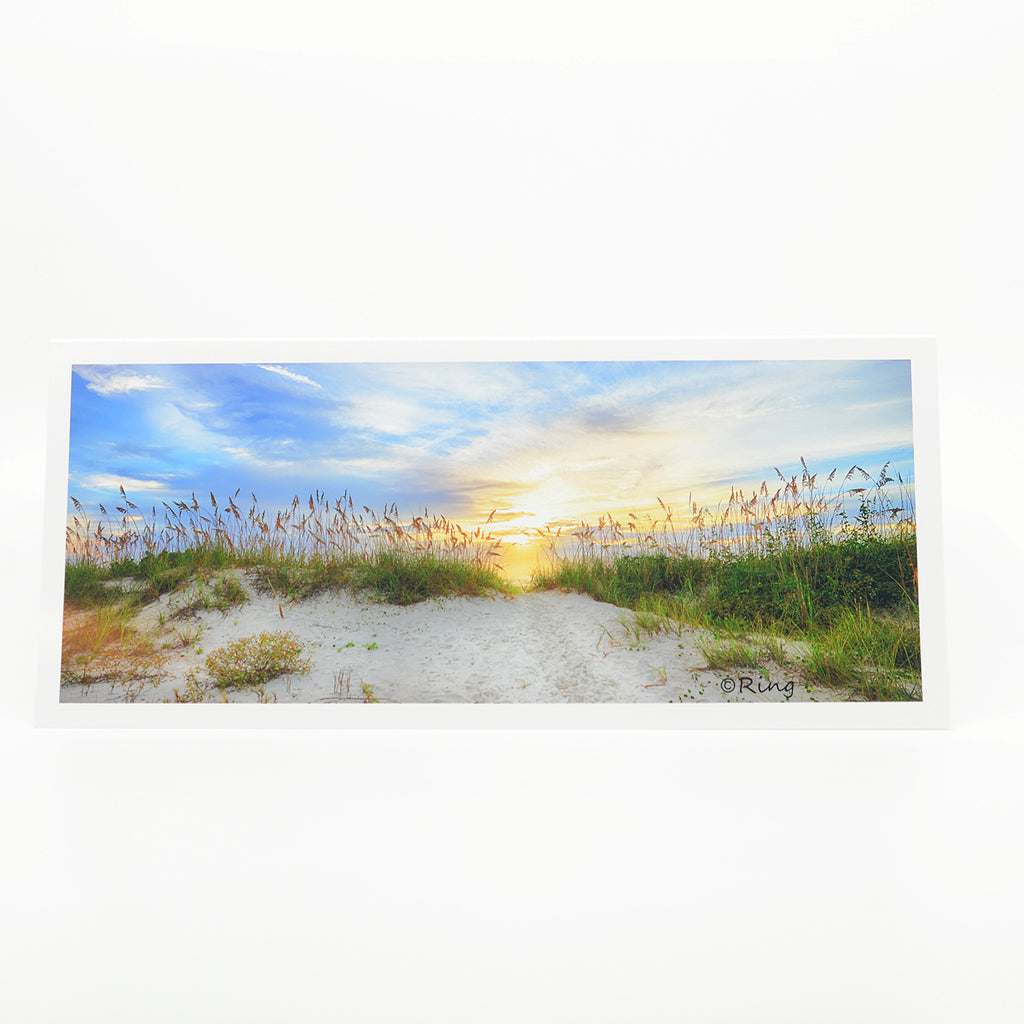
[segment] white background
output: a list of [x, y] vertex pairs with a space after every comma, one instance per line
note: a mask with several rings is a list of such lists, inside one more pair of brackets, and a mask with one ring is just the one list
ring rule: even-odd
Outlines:
[[[1020, 9], [1012, 3], [906, 0], [698, 3], [209, 3], [33, 3], [0, 7], [3, 403], [3, 666], [0, 699], [0, 1015], [13, 1022], [350, 1021], [725, 1022], [1020, 1021], [1023, 667], [1019, 654], [1022, 570], [1019, 374], [1021, 260]], [[946, 733], [392, 733], [33, 730], [39, 595], [46, 344], [50, 337], [329, 336], [793, 336], [931, 334], [938, 336], [952, 725]]]

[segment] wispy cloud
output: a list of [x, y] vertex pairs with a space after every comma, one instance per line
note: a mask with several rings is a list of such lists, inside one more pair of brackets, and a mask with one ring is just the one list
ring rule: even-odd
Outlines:
[[150, 421], [152, 425], [167, 442], [176, 445], [180, 451], [210, 453], [221, 451], [234, 440], [230, 435], [222, 431], [210, 428], [202, 422], [200, 417], [192, 414], [178, 402], [162, 402], [150, 409]]
[[292, 459], [280, 459], [268, 457], [264, 454], [259, 453], [248, 447], [232, 445], [226, 445], [223, 450], [224, 453], [244, 464], [264, 472], [276, 472], [299, 469], [301, 465]]
[[308, 377], [278, 365], [256, 364], [263, 370], [278, 374], [292, 381], [310, 386], [317, 389], [323, 389], [320, 384]]
[[138, 391], [144, 391], [165, 388], [169, 385], [163, 380], [155, 376], [130, 370], [101, 370], [87, 366], [75, 366], [75, 370], [87, 383], [88, 389], [102, 396], [126, 395]]
[[81, 482], [81, 486], [88, 489], [102, 491], [118, 491], [122, 487], [130, 494], [141, 491], [162, 491], [167, 490], [167, 484], [159, 480], [138, 479], [108, 474], [95, 474], [84, 478]]
[[428, 425], [438, 426], [439, 414], [414, 396], [378, 392], [373, 394], [352, 395], [336, 413], [335, 420], [340, 427], [395, 437], [405, 436], [421, 430]]
[[[912, 444], [909, 368], [880, 361], [708, 362], [404, 364], [380, 363], [76, 367], [71, 464], [78, 486], [130, 490], [254, 490], [265, 502], [285, 501], [304, 488], [349, 493], [360, 503], [397, 502], [403, 512], [429, 508], [470, 523], [498, 509], [492, 524], [541, 525], [627, 509], [641, 514], [660, 498], [678, 508], [692, 498], [714, 504], [731, 485], [750, 486], [805, 455], [813, 471], [845, 470], [854, 461], [908, 450]], [[141, 391], [129, 401], [107, 402], [100, 395], [126, 394]]]
[[714, 501], [722, 480], [746, 485], [776, 462], [794, 462], [802, 455], [826, 472], [846, 453], [886, 452], [912, 445], [908, 392], [884, 406], [885, 414], [867, 418], [851, 405], [860, 395], [841, 397], [836, 378], [846, 368], [817, 365], [768, 365], [707, 368], [684, 378], [667, 368], [626, 379], [564, 404], [554, 415], [522, 417], [517, 410], [489, 421], [486, 431], [446, 458], [429, 466], [428, 472], [451, 497], [453, 514], [475, 517], [496, 504], [503, 510], [524, 508], [546, 520], [576, 516], [582, 509], [615, 512], [652, 506], [658, 497], [679, 505], [691, 495], [699, 501]]

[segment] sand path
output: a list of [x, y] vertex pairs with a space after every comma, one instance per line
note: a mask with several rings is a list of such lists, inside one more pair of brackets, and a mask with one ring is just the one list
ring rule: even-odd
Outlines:
[[[145, 702], [173, 700], [175, 688], [184, 691], [188, 670], [202, 668], [207, 654], [242, 637], [284, 630], [294, 633], [304, 645], [303, 656], [313, 660], [310, 672], [280, 677], [265, 685], [265, 699], [287, 702], [366, 701], [367, 687], [377, 701], [416, 703], [653, 703], [672, 701], [822, 701], [842, 699], [842, 694], [806, 685], [798, 667], [764, 663], [761, 667], [709, 670], [698, 645], [707, 636], [695, 629], [637, 640], [626, 628], [632, 613], [578, 594], [539, 592], [508, 597], [452, 598], [399, 607], [345, 594], [329, 594], [281, 605], [274, 597], [256, 595], [240, 609], [203, 612], [186, 625], [170, 619], [174, 598], [165, 596], [142, 611], [136, 622], [140, 629], [152, 629], [167, 645], [177, 640], [175, 629], [199, 633], [193, 647], [168, 646], [163, 680], [145, 685], [134, 699]], [[62, 686], [62, 702], [124, 701], [125, 685]], [[227, 691], [228, 701], [253, 702], [258, 695], [248, 691]], [[221, 700], [220, 691], [212, 691], [210, 699]]]

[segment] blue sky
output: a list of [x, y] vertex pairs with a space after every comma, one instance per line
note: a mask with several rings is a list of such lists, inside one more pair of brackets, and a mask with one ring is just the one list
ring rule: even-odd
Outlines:
[[773, 467], [799, 475], [802, 455], [813, 472], [845, 471], [856, 462], [874, 475], [890, 458], [905, 480], [913, 478], [910, 363], [902, 360], [846, 361], [760, 361], [76, 365], [72, 377], [69, 493], [88, 506], [116, 503], [121, 485], [142, 509], [176, 499], [255, 493], [262, 506], [274, 509], [316, 490], [379, 510], [395, 502], [404, 516], [428, 510], [471, 525], [497, 509], [495, 523], [512, 531], [652, 508], [659, 498], [682, 509], [689, 495], [712, 506], [735, 485], [749, 488], [777, 478]]

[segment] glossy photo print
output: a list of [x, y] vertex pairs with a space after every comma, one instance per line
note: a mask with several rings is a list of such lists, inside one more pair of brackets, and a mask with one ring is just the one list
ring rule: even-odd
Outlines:
[[922, 705], [931, 682], [923, 670], [913, 358], [715, 358], [711, 347], [702, 358], [377, 361], [367, 345], [357, 358], [196, 361], [65, 359], [68, 395], [58, 702], [63, 705], [313, 706], [329, 717], [356, 706], [647, 706], [647, 718], [671, 728], [698, 706]]

